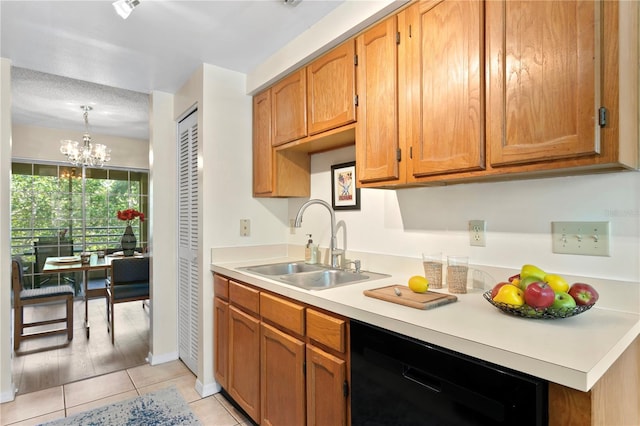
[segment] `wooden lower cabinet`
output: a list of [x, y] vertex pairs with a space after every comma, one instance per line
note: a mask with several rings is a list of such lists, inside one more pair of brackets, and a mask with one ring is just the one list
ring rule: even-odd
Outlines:
[[640, 337], [636, 337], [634, 341], [589, 391], [584, 392], [553, 383], [549, 383], [549, 426], [561, 426], [636, 425], [640, 425], [640, 402], [638, 395], [640, 395]]
[[348, 424], [348, 324], [347, 320], [305, 305], [227, 278], [214, 273], [215, 296], [214, 301], [214, 372], [216, 380], [256, 424], [272, 426], [290, 426], [321, 425], [336, 426]]
[[305, 343], [267, 324], [261, 323], [261, 389], [262, 425], [276, 426], [280, 425], [305, 426], [305, 378], [304, 373], [305, 351]]
[[306, 373], [307, 403], [307, 426], [314, 426], [328, 425], [337, 426], [348, 424], [347, 409], [347, 365], [345, 360], [332, 355], [308, 343], [306, 350]]
[[229, 309], [229, 354], [228, 393], [245, 411], [254, 421], [260, 423], [260, 320], [244, 312], [232, 305]]
[[214, 297], [214, 304], [214, 376], [217, 382], [224, 388], [228, 388], [228, 382], [227, 378], [229, 354], [229, 303], [218, 297]]

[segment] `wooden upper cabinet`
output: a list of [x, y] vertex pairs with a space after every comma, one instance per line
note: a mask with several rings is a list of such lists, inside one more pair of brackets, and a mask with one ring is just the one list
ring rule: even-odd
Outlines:
[[487, 1], [487, 55], [489, 73], [487, 135], [490, 147], [490, 160], [492, 165], [507, 165], [582, 156], [598, 153], [600, 149], [598, 111], [600, 104], [600, 55], [601, 1]]
[[398, 57], [397, 46], [397, 18], [393, 16], [379, 23], [356, 38], [356, 47], [358, 62], [357, 69], [358, 119], [356, 127], [356, 163], [358, 180], [363, 183], [399, 179], [397, 97], [397, 61]]
[[476, 0], [435, 2], [423, 1], [406, 10], [405, 28], [400, 31], [406, 34], [401, 43], [406, 43], [406, 68], [408, 84], [412, 91], [407, 102], [413, 128], [408, 131], [408, 138], [406, 142], [411, 149], [409, 181], [413, 177], [480, 169], [484, 168], [485, 137], [484, 132], [484, 78], [483, 43], [484, 25], [483, 2]]
[[274, 85], [271, 89], [272, 121], [272, 146], [278, 146], [307, 136], [306, 80], [306, 73], [304, 68], [301, 69], [291, 74]]
[[274, 190], [274, 155], [271, 137], [271, 91], [267, 90], [253, 97], [253, 190], [254, 196], [266, 195], [271, 194]]
[[353, 38], [320, 57], [306, 67], [307, 83], [308, 124], [309, 136], [351, 123], [356, 120], [355, 105], [355, 42]]

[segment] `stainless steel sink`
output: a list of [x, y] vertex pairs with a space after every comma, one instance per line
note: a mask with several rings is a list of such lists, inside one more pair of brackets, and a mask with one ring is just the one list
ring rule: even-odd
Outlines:
[[376, 273], [367, 271], [359, 272], [355, 272], [346, 270], [332, 269], [326, 265], [312, 265], [301, 262], [289, 262], [283, 263], [260, 265], [238, 268], [251, 273], [258, 274], [283, 283], [310, 290], [318, 290], [327, 289], [368, 280], [375, 280], [390, 277], [390, 275]]
[[302, 262], [286, 262], [284, 263], [280, 263], [260, 265], [241, 268], [240, 269], [262, 275], [270, 276], [294, 274], [304, 272], [317, 271], [326, 269], [327, 268], [321, 265], [309, 264]]
[[282, 282], [310, 290], [319, 290], [328, 288], [332, 288], [348, 284], [369, 280], [379, 279], [389, 277], [389, 275], [367, 272], [357, 272], [331, 269], [313, 272], [293, 274], [282, 276], [277, 278]]

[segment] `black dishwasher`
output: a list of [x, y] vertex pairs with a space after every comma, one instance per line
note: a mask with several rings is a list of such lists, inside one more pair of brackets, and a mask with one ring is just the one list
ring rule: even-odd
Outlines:
[[386, 330], [357, 321], [351, 320], [351, 400], [352, 426], [397, 425], [546, 425], [548, 421], [548, 385], [546, 381]]

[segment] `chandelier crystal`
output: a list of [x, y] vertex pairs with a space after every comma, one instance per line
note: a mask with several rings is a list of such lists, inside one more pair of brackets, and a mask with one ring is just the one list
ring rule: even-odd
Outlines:
[[101, 167], [112, 158], [110, 156], [111, 150], [105, 145], [92, 143], [92, 139], [89, 130], [88, 114], [93, 108], [90, 106], [80, 106], [84, 113], [85, 131], [82, 144], [76, 141], [70, 140], [61, 140], [60, 152], [66, 156], [69, 162], [75, 166], [81, 165], [84, 166]]

